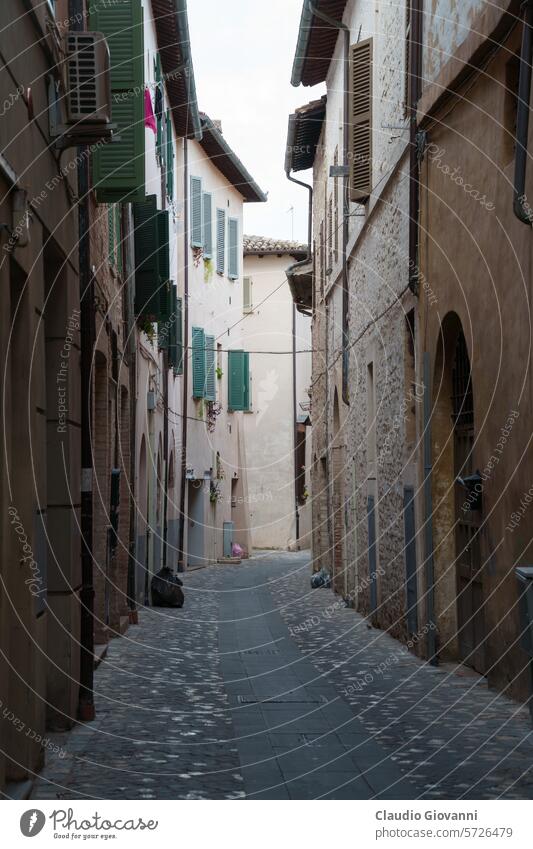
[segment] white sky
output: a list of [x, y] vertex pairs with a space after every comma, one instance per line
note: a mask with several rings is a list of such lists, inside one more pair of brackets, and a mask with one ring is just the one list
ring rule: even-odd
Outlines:
[[[225, 138], [262, 189], [269, 194], [268, 203], [249, 203], [244, 205], [244, 233], [288, 239], [292, 237], [292, 216], [288, 209], [294, 206], [294, 239], [307, 242], [307, 192], [285, 179], [284, 162], [288, 117], [295, 108], [323, 94], [323, 86], [292, 88], [290, 78], [303, 0], [188, 0], [188, 12], [192, 51], [199, 107], [213, 119], [220, 119]], [[311, 174], [303, 172], [294, 176], [309, 183]]]

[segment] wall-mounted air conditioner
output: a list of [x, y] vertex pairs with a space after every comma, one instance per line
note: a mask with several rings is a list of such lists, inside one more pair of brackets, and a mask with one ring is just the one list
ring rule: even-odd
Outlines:
[[67, 113], [69, 123], [88, 123], [107, 124], [111, 122], [111, 103], [110, 58], [108, 45], [104, 35], [98, 32], [70, 31], [65, 38], [65, 74]]

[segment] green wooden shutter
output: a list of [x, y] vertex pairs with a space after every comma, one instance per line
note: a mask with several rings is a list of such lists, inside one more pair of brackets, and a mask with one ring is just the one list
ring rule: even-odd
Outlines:
[[191, 219], [190, 223], [191, 229], [191, 245], [194, 247], [203, 247], [202, 218], [202, 182], [200, 178], [195, 177], [191, 177], [190, 185], [191, 203]]
[[246, 401], [245, 392], [245, 360], [244, 351], [240, 350], [228, 351], [228, 406], [230, 411], [235, 411], [244, 410]]
[[170, 299], [171, 312], [167, 323], [168, 331], [167, 335], [168, 341], [168, 356], [169, 368], [176, 368], [177, 364], [177, 338], [176, 315], [176, 307], [177, 297], [176, 288], [172, 280], [170, 283]]
[[176, 298], [176, 319], [175, 323], [176, 339], [176, 361], [175, 370], [177, 374], [183, 374], [183, 326], [182, 303], [182, 298]]
[[166, 162], [167, 169], [166, 178], [166, 189], [168, 198], [173, 200], [174, 194], [174, 158], [173, 143], [172, 122], [170, 113], [167, 109], [166, 118], [166, 145], [167, 149]]
[[116, 124], [120, 141], [109, 143], [97, 149], [92, 155], [93, 171], [93, 182], [98, 202], [110, 202], [143, 200], [145, 196], [145, 139], [144, 116], [144, 60], [143, 13], [141, 0], [116, 0], [110, 5], [107, 0], [92, 0], [90, 7], [90, 30], [105, 34], [110, 51], [112, 121]]
[[225, 210], [221, 209], [217, 209], [216, 213], [217, 225], [217, 244], [216, 267], [216, 271], [221, 274], [224, 274], [225, 268]]
[[160, 284], [159, 271], [159, 236], [157, 206], [157, 199], [155, 195], [147, 196], [145, 203], [133, 203], [134, 227], [135, 267], [135, 315], [143, 316], [150, 320], [157, 320], [160, 311], [159, 288]]
[[204, 234], [203, 238], [204, 250], [204, 256], [207, 258], [212, 258], [213, 245], [212, 230], [212, 197], [210, 193], [203, 192], [203, 228]]
[[243, 313], [249, 313], [253, 312], [252, 291], [252, 279], [247, 276], [243, 278]]
[[232, 279], [237, 279], [239, 275], [238, 242], [238, 220], [234, 218], [229, 218], [228, 223], [229, 253], [229, 263], [228, 276]]
[[205, 368], [206, 363], [205, 348], [205, 334], [203, 328], [192, 327], [192, 361], [193, 383], [193, 398], [204, 398], [206, 377]]
[[250, 408], [250, 385], [249, 362], [249, 353], [244, 351], [243, 356], [243, 373], [244, 388], [243, 409], [247, 412]]
[[[162, 149], [163, 137], [163, 125], [162, 116], [156, 114], [156, 128], [157, 132], [156, 137], [156, 153], [161, 159], [163, 155]], [[157, 54], [154, 60], [154, 64], [156, 88], [161, 90], [161, 94], [163, 94], [161, 63], [159, 54]]]
[[167, 320], [171, 313], [170, 290], [170, 258], [169, 235], [169, 211], [157, 211], [158, 247], [158, 268], [160, 287], [159, 294], [160, 308], [159, 315], [161, 320]]
[[216, 377], [215, 340], [215, 336], [210, 335], [206, 335], [205, 339], [206, 353], [206, 387], [205, 396], [206, 400], [212, 401], [216, 401]]

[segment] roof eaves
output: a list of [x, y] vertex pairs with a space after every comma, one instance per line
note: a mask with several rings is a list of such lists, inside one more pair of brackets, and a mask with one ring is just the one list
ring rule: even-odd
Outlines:
[[[223, 135], [206, 113], [200, 113], [203, 136], [200, 143], [209, 156], [209, 152], [206, 148], [207, 142], [206, 136], [209, 135], [219, 150], [220, 161], [214, 161], [215, 166], [226, 176], [243, 196], [246, 202], [267, 202], [267, 196], [260, 188], [243, 164], [228, 144]], [[224, 156], [228, 159], [241, 178], [237, 183], [224, 170]]]
[[176, 11], [177, 25], [184, 62], [187, 66], [188, 96], [188, 103], [193, 125], [192, 130], [191, 137], [197, 140], [201, 140], [202, 135], [202, 131], [197, 98], [189, 30], [187, 7], [187, 0], [175, 0], [176, 6]]
[[285, 174], [306, 170], [313, 166], [317, 146], [326, 112], [327, 94], [319, 99], [299, 108], [289, 116], [287, 140], [285, 158]]

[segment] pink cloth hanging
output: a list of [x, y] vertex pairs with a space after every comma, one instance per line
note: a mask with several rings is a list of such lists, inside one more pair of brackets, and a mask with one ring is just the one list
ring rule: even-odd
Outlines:
[[153, 130], [154, 133], [157, 133], [156, 124], [155, 118], [153, 110], [150, 92], [148, 88], [145, 88], [144, 96], [145, 112], [145, 126]]

